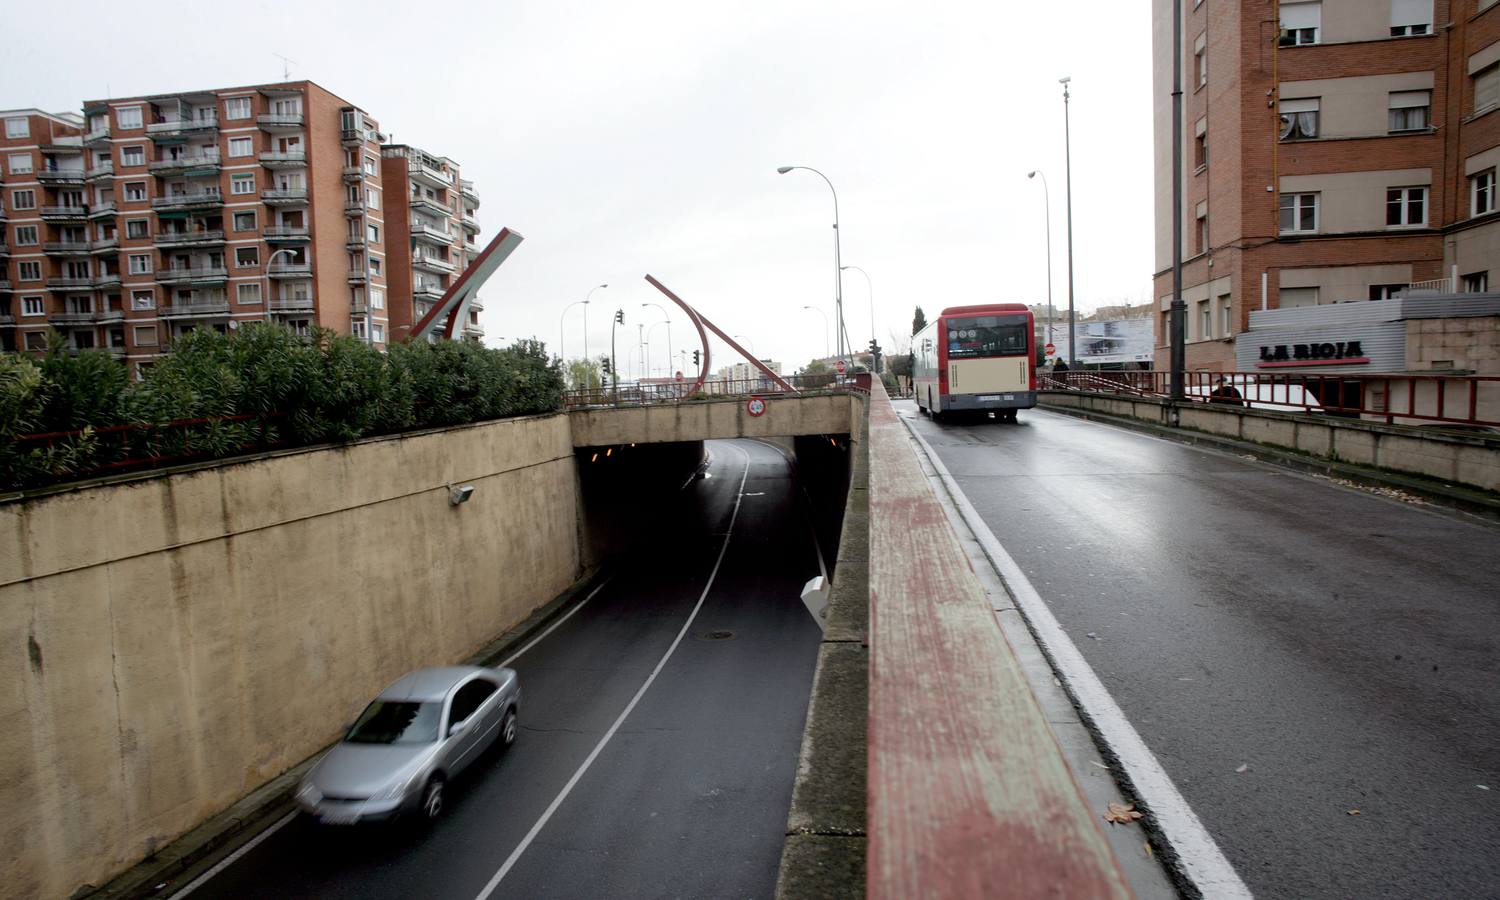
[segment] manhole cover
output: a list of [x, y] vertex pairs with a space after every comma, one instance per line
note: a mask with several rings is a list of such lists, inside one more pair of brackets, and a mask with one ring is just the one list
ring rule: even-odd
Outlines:
[[734, 637], [734, 632], [727, 630], [714, 630], [703, 633], [699, 638], [703, 640], [717, 641], [730, 639]]

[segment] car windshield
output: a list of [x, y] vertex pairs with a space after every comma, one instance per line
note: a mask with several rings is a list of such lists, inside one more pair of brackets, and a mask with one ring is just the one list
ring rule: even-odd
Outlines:
[[1028, 352], [1028, 332], [1026, 315], [1006, 315], [953, 318], [946, 319], [948, 358], [979, 358], [999, 356], [1023, 355]]
[[376, 700], [368, 706], [350, 730], [345, 740], [354, 743], [387, 744], [431, 743], [437, 741], [441, 704], [433, 702], [416, 702]]

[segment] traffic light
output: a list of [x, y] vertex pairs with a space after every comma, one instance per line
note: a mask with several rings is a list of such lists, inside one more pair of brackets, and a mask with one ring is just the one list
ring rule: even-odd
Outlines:
[[693, 362], [695, 367], [700, 366], [701, 350], [693, 350]]
[[882, 369], [882, 352], [876, 340], [872, 338], [869, 342], [869, 348], [871, 356], [873, 373], [880, 374]]
[[611, 375], [611, 363], [609, 358], [606, 357], [601, 359], [602, 372], [606, 375]]
[[618, 309], [615, 314], [614, 322], [622, 324], [624, 323], [624, 318], [623, 309]]

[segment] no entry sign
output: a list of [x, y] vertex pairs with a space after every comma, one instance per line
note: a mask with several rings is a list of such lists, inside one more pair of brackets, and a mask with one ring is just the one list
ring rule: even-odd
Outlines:
[[846, 362], [842, 359], [837, 360], [835, 365], [837, 374], [842, 375], [846, 373]]
[[1047, 343], [1044, 348], [1045, 352], [1048, 357], [1055, 355], [1056, 351], [1056, 346], [1052, 343]]
[[767, 405], [764, 399], [759, 397], [752, 397], [746, 404], [747, 412], [753, 417], [760, 417], [766, 412]]

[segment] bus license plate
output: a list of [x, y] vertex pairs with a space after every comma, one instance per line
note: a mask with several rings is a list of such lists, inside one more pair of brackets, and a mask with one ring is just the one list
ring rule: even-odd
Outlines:
[[1000, 399], [999, 395], [982, 395], [978, 397], [978, 401], [982, 403], [989, 402], [996, 402]]

